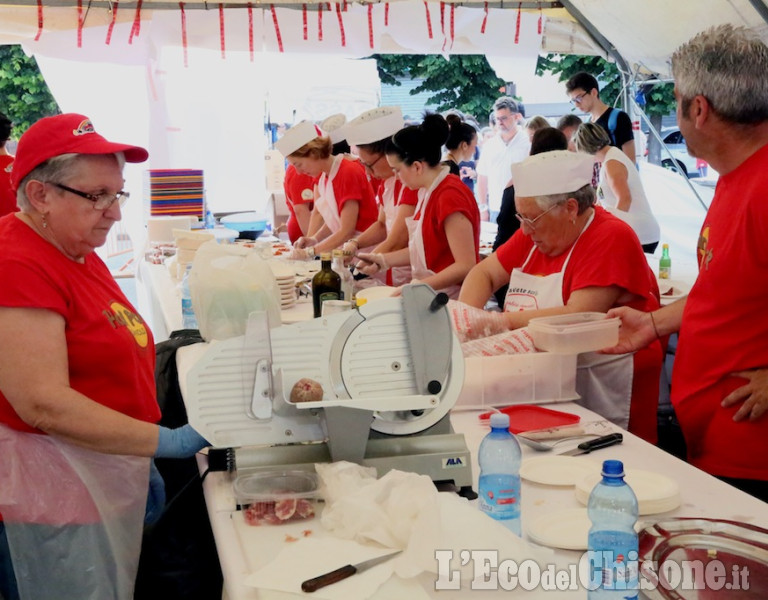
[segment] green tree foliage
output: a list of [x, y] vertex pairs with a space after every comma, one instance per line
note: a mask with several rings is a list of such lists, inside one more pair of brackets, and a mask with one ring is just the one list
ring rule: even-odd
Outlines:
[[0, 110], [14, 123], [13, 137], [17, 139], [31, 124], [43, 117], [59, 114], [60, 110], [41, 74], [34, 58], [26, 56], [20, 45], [0, 45]]
[[[619, 71], [615, 64], [605, 60], [601, 57], [576, 55], [559, 55], [549, 54], [545, 56], [540, 56], [537, 65], [537, 75], [548, 71], [558, 76], [559, 80], [564, 82], [577, 72], [584, 71], [591, 73], [601, 82], [600, 96], [605, 103], [612, 106], [617, 104], [617, 100], [621, 92], [623, 82]], [[674, 112], [676, 107], [673, 83], [643, 84], [639, 83], [638, 87], [645, 104], [642, 108], [657, 131], [661, 128], [662, 117]], [[649, 161], [659, 164], [660, 145], [654, 136], [650, 136], [649, 153]]]
[[457, 109], [482, 120], [488, 115], [495, 100], [500, 94], [499, 90], [504, 88], [505, 82], [496, 76], [484, 55], [456, 55], [446, 58], [441, 55], [374, 55], [381, 81], [385, 84], [400, 85], [398, 78], [424, 79], [423, 83], [410, 92], [414, 95], [423, 92], [430, 92], [429, 103], [436, 106], [439, 111]]

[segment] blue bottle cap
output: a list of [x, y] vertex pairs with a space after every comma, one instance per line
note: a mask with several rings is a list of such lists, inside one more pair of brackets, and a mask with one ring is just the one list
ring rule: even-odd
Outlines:
[[492, 413], [490, 417], [490, 426], [493, 428], [499, 428], [508, 429], [510, 424], [510, 419], [508, 414], [502, 413]]
[[606, 460], [603, 462], [602, 473], [603, 476], [616, 477], [622, 477], [625, 475], [622, 461], [616, 460]]

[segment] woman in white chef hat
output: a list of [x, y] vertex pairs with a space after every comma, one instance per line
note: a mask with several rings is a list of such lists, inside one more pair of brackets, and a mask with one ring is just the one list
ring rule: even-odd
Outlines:
[[313, 223], [317, 226], [317, 220], [310, 222], [310, 236], [299, 238], [294, 245], [297, 250], [303, 250], [302, 257], [309, 257], [323, 251], [329, 251], [340, 246], [356, 233], [361, 233], [376, 220], [377, 210], [373, 192], [363, 166], [356, 161], [346, 160], [343, 154], [332, 155], [333, 142], [330, 137], [323, 134], [321, 130], [309, 121], [302, 121], [287, 131], [274, 145], [298, 172], [318, 178], [314, 209], [322, 218], [323, 224], [313, 231]]
[[[347, 142], [353, 146], [360, 161], [377, 183], [376, 199], [379, 206], [378, 220], [360, 235], [351, 239], [344, 245], [344, 249], [356, 253], [361, 249], [372, 247], [374, 253], [392, 252], [408, 246], [408, 231], [405, 220], [413, 215], [418, 199], [418, 193], [404, 185], [396, 175], [387, 161], [386, 156], [392, 145], [391, 137], [403, 128], [404, 122], [401, 109], [395, 106], [385, 106], [366, 111], [345, 125]], [[410, 267], [404, 266], [386, 270], [386, 283], [390, 285], [401, 285], [410, 281]]]
[[441, 164], [442, 148], [449, 135], [449, 126], [440, 114], [427, 114], [420, 125], [405, 127], [393, 136], [391, 148], [387, 151], [387, 161], [402, 182], [409, 188], [420, 192], [414, 215], [406, 220], [409, 236], [408, 248], [386, 253], [359, 254], [360, 258], [370, 263], [361, 269], [369, 274], [395, 266], [410, 265], [413, 278], [456, 298], [465, 277], [478, 260], [480, 223], [480, 216], [474, 195], [458, 176], [449, 174], [449, 167]]
[[[604, 312], [616, 306], [643, 307], [647, 312], [659, 307], [659, 293], [655, 277], [646, 260], [638, 238], [629, 226], [594, 203], [595, 192], [592, 186], [593, 158], [587, 154], [558, 150], [535, 155], [511, 166], [516, 192], [515, 202], [521, 227], [512, 237], [473, 269], [464, 281], [457, 306], [451, 307], [459, 337], [471, 340], [479, 330], [488, 335], [527, 326], [531, 318], [579, 312]], [[585, 406], [652, 443], [657, 439], [657, 419], [658, 387], [663, 354], [658, 341], [633, 355], [612, 356], [595, 353], [580, 354], [577, 389]], [[509, 285], [502, 313], [482, 310], [492, 293], [505, 284]]]

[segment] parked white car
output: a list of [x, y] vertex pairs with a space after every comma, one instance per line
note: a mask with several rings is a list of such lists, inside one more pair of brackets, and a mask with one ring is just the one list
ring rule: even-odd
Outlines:
[[687, 150], [687, 146], [684, 138], [678, 127], [663, 128], [660, 133], [662, 140], [669, 150], [668, 153], [663, 147], [661, 150], [661, 166], [674, 171], [681, 171], [689, 177], [694, 177], [705, 176], [707, 171], [707, 166], [706, 162], [690, 155]]

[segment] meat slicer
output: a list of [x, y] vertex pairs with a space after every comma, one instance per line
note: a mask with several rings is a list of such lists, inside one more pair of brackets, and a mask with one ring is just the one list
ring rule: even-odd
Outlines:
[[[464, 376], [464, 363], [460, 345], [452, 330], [445, 294], [438, 294], [424, 283], [405, 286], [400, 297], [381, 299], [351, 310], [269, 330], [265, 313], [252, 313], [245, 336], [186, 347], [179, 355], [180, 384], [190, 423], [214, 446], [209, 457], [221, 457], [220, 449], [226, 449], [226, 470], [313, 469], [314, 463], [344, 460], [376, 468], [380, 476], [392, 468], [427, 475], [440, 487], [448, 487], [465, 496], [473, 497], [470, 454], [462, 434], [454, 433], [448, 415], [460, 394]], [[310, 378], [322, 384], [323, 400], [297, 403], [290, 401], [291, 388], [301, 378]]]

